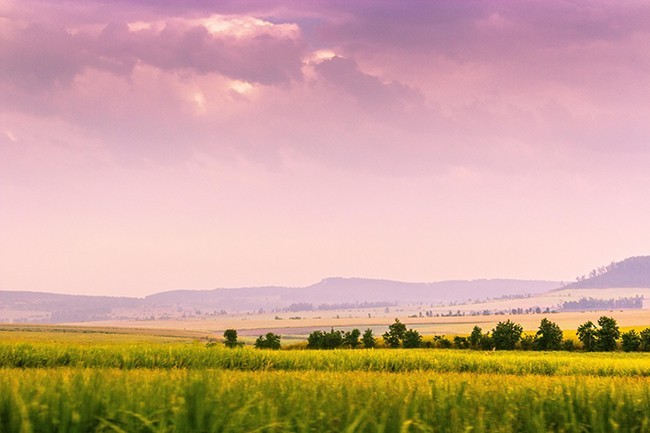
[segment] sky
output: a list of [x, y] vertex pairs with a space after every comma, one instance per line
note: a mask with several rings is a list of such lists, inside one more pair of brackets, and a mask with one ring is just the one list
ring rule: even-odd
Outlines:
[[548, 279], [568, 282], [598, 266], [650, 252], [650, 3], [645, 1], [471, 0], [404, 1], [172, 0], [4, 0], [0, 2], [0, 290], [140, 296], [171, 289], [273, 285], [306, 286], [330, 276], [379, 278], [409, 281], [492, 278]]

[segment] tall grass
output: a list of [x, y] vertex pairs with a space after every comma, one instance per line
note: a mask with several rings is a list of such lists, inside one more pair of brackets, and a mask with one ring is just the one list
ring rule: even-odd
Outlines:
[[234, 371], [75, 369], [58, 369], [0, 370], [0, 430], [4, 433], [51, 432], [156, 432], [160, 433], [241, 432], [469, 432], [650, 432], [650, 382], [644, 378], [546, 377], [428, 373], [330, 372], [248, 372]]
[[262, 371], [362, 371], [395, 372], [427, 371], [436, 372], [463, 372], [526, 375], [582, 375], [643, 377], [650, 376], [650, 353], [579, 353], [557, 352], [488, 352], [455, 350], [423, 349], [304, 351], [267, 351], [248, 348], [239, 349], [207, 348], [199, 344], [155, 344], [99, 346], [83, 346], [70, 344], [0, 344], [0, 368], [40, 368], [63, 367], [133, 369], [224, 369], [229, 370]]

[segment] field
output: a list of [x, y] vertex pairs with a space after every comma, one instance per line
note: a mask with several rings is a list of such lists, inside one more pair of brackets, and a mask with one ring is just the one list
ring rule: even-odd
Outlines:
[[[342, 330], [371, 328], [377, 336], [386, 331], [387, 327], [397, 318], [410, 327], [426, 335], [444, 335], [469, 334], [475, 324], [487, 331], [492, 329], [497, 322], [509, 319], [522, 325], [525, 331], [536, 331], [542, 318], [547, 317], [566, 330], [575, 329], [581, 324], [589, 320], [596, 322], [601, 315], [614, 316], [622, 328], [636, 327], [640, 329], [649, 326], [650, 310], [644, 309], [608, 311], [568, 312], [556, 313], [551, 315], [543, 314], [500, 315], [447, 317], [409, 317], [418, 313], [422, 307], [398, 307], [385, 314], [384, 310], [371, 310], [369, 319], [367, 310], [349, 310], [303, 313], [295, 313], [303, 316], [299, 319], [290, 319], [288, 314], [280, 315], [281, 319], [276, 319], [274, 314], [256, 315], [231, 315], [214, 318], [191, 318], [179, 320], [91, 322], [85, 323], [77, 323], [72, 326], [86, 328], [107, 327], [115, 329], [146, 329], [151, 333], [181, 334], [208, 337], [221, 337], [225, 329], [236, 328], [244, 340], [250, 343], [258, 336], [270, 332], [281, 334], [284, 342], [306, 340], [308, 334], [316, 329], [327, 330], [331, 327]], [[567, 336], [575, 332], [567, 332]]]
[[151, 332], [79, 329], [30, 327], [18, 330], [0, 329], [0, 431], [4, 433], [51, 432], [322, 432], [559, 432], [650, 432], [650, 356], [641, 353], [493, 352], [429, 349], [406, 350], [260, 351], [248, 347], [231, 350], [221, 346], [209, 347], [190, 335], [157, 335]]

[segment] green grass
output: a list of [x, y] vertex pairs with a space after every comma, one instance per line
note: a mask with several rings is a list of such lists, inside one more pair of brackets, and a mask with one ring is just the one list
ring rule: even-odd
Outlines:
[[137, 335], [115, 336], [100, 333], [83, 335], [79, 341], [65, 335], [53, 342], [42, 335], [30, 335], [27, 341], [16, 337], [0, 343], [0, 433], [94, 433], [319, 432], [643, 432], [650, 432], [650, 353], [496, 352], [432, 349], [403, 349], [308, 351], [300, 350], [266, 351], [247, 348], [230, 350], [219, 346], [208, 349], [202, 342]]
[[59, 369], [8, 370], [0, 370], [0, 430], [4, 433], [51, 432], [79, 433], [84, 432], [323, 432], [531, 432], [563, 431], [568, 432], [650, 432], [650, 381], [637, 378], [581, 378], [429, 373], [327, 372], [251, 372], [212, 370], [193, 371], [177, 370], [109, 370]]
[[140, 368], [155, 369], [224, 369], [229, 370], [262, 371], [351, 371], [412, 372], [416, 371], [527, 375], [579, 375], [645, 377], [650, 376], [650, 354], [642, 353], [499, 352], [433, 349], [400, 349], [313, 351], [270, 351], [247, 348], [230, 350], [220, 347], [208, 348], [199, 343], [167, 344], [154, 343], [111, 345], [78, 345], [71, 343], [13, 344], [0, 344], [0, 368], [41, 368], [64, 367], [136, 369]]

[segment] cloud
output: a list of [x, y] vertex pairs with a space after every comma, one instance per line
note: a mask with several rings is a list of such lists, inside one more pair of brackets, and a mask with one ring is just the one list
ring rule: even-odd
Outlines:
[[85, 69], [91, 67], [128, 75], [138, 63], [177, 73], [218, 74], [234, 79], [269, 85], [285, 84], [301, 78], [302, 59], [305, 49], [296, 25], [276, 24], [250, 17], [232, 17], [212, 16], [202, 20], [171, 19], [167, 22], [157, 23], [138, 22], [130, 27], [127, 23], [104, 25], [100, 31], [93, 31], [81, 25], [69, 27], [35, 21], [26, 25], [10, 24], [7, 39], [0, 49], [0, 76], [5, 85], [10, 83], [33, 91], [58, 86], [68, 87], [73, 79]]

